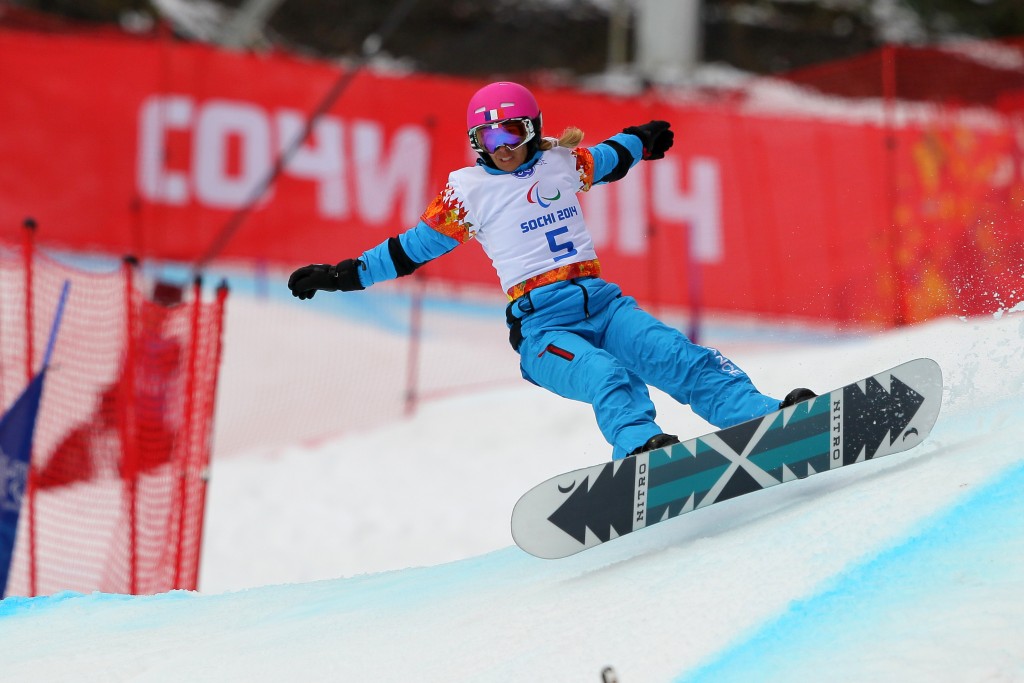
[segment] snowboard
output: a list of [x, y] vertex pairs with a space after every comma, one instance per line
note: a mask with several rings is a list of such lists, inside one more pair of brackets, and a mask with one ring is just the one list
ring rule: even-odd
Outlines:
[[911, 449], [926, 439], [938, 416], [942, 397], [942, 372], [935, 360], [920, 358], [767, 415], [672, 446], [568, 472], [545, 481], [523, 495], [514, 508], [511, 523], [515, 544], [530, 554], [547, 559], [562, 558], [657, 523], [729, 499], [833, 469]]

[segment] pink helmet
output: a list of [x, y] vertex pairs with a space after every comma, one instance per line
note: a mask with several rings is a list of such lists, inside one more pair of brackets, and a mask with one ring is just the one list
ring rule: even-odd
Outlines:
[[467, 110], [467, 131], [481, 125], [512, 118], [540, 119], [540, 110], [536, 100], [530, 91], [522, 85], [512, 82], [495, 82], [485, 86], [476, 92], [470, 99]]

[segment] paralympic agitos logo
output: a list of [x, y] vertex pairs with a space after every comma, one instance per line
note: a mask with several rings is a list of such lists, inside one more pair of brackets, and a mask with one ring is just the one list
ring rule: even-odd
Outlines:
[[551, 203], [560, 199], [560, 190], [556, 189], [554, 196], [544, 196], [539, 186], [539, 180], [529, 187], [527, 194], [527, 199], [529, 203], [537, 204], [543, 208], [549, 207]]

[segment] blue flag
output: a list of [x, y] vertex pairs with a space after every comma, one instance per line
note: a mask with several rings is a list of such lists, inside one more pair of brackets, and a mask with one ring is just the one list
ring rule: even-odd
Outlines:
[[33, 436], [42, 395], [44, 379], [52, 357], [59, 328], [70, 289], [70, 282], [65, 280], [58, 302], [41, 369], [22, 394], [0, 420], [0, 599], [5, 595], [16, 538], [19, 518], [26, 487], [32, 451]]
[[0, 420], [0, 596], [4, 595], [13, 554], [21, 506], [25, 491], [32, 448], [32, 443], [46, 370], [45, 366], [35, 377], [10, 409]]

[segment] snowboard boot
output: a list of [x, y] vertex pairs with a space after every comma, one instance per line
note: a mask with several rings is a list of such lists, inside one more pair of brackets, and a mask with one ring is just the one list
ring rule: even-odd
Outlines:
[[806, 388], [798, 388], [791, 391], [783, 400], [778, 407], [781, 409], [795, 405], [797, 403], [816, 397], [818, 395], [811, 390]]
[[680, 443], [678, 436], [662, 433], [650, 438], [645, 444], [630, 452], [630, 456], [649, 451]]

